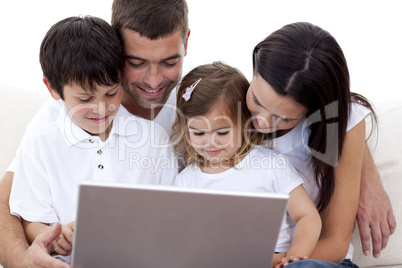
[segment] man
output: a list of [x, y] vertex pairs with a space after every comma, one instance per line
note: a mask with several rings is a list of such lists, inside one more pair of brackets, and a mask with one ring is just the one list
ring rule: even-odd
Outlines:
[[[154, 120], [163, 126], [169, 135], [174, 120], [175, 94], [170, 94], [181, 79], [183, 59], [187, 52], [187, 45], [190, 32], [188, 25], [187, 7], [185, 1], [166, 1], [162, 2], [157, 0], [147, 1], [116, 0], [113, 4], [112, 11], [112, 25], [122, 38], [126, 60], [123, 82], [123, 89], [122, 104], [133, 114], [150, 120]], [[183, 5], [180, 9], [175, 5]]]
[[[112, 25], [122, 38], [126, 60], [123, 81], [122, 105], [131, 113], [149, 120], [154, 120], [165, 128], [166, 132], [170, 134], [175, 115], [175, 88], [181, 78], [184, 57], [187, 52], [187, 45], [190, 32], [188, 28], [188, 8], [185, 0], [168, 0], [164, 1], [154, 0], [117, 0], [113, 2], [112, 13]], [[7, 172], [0, 183], [0, 263], [7, 267], [71, 267], [53, 258], [47, 253], [50, 242], [58, 237], [60, 233], [60, 226], [58, 223], [53, 230], [42, 235], [29, 247], [25, 239], [25, 235], [19, 219], [11, 215], [8, 206], [8, 201], [14, 172]], [[58, 116], [58, 108], [61, 104], [53, 101], [51, 104], [42, 108], [28, 128], [26, 134], [29, 135], [31, 128], [35, 129], [46, 123], [55, 121]]]
[[[169, 134], [174, 117], [175, 95], [171, 93], [181, 77], [183, 59], [187, 52], [187, 45], [190, 32], [188, 26], [187, 6], [185, 0], [180, 1], [136, 0], [115, 0], [112, 9], [112, 25], [121, 35], [125, 49], [126, 57], [125, 74], [123, 78], [124, 92], [122, 96], [122, 105], [133, 114], [161, 123]], [[71, 267], [50, 257], [47, 252], [50, 242], [58, 237], [61, 228], [58, 223], [53, 230], [38, 237], [29, 248], [19, 219], [9, 214], [8, 202], [13, 176], [13, 172], [7, 172], [0, 183], [0, 264], [9, 267]], [[362, 240], [364, 245], [364, 251], [370, 250], [370, 227], [374, 240], [373, 247], [378, 254], [386, 245], [389, 236], [395, 229], [395, 220], [388, 197], [382, 187], [379, 175], [367, 149], [363, 163], [361, 194], [359, 209], [359, 226], [363, 226]], [[153, 34], [147, 34], [145, 29], [152, 29]], [[181, 28], [181, 34], [176, 30]]]

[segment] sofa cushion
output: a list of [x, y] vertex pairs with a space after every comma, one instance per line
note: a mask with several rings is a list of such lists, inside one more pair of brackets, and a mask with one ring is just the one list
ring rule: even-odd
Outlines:
[[43, 88], [43, 92], [39, 92], [15, 88], [10, 86], [0, 85], [0, 106], [3, 112], [3, 116], [0, 117], [0, 165], [0, 172], [2, 176], [14, 157], [19, 144], [24, 133], [27, 125], [45, 101], [51, 98], [45, 87]]
[[[383, 185], [390, 198], [394, 211], [397, 223], [402, 224], [402, 135], [402, 99], [374, 105], [378, 118], [378, 132], [374, 131], [367, 142], [373, 157], [375, 163], [380, 173]], [[367, 257], [362, 254], [362, 249], [357, 226], [352, 237], [352, 242], [355, 248], [353, 261], [361, 267], [378, 267], [388, 265], [391, 267], [402, 267], [402, 233], [401, 226], [397, 226], [395, 233], [390, 238], [388, 245], [382, 252], [380, 258], [376, 259], [371, 256]], [[370, 120], [367, 120], [367, 133], [371, 128]]]

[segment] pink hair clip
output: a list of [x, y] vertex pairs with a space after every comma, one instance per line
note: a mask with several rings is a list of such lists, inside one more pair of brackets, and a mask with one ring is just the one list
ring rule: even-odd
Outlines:
[[191, 95], [194, 89], [201, 80], [203, 78], [201, 78], [195, 82], [189, 87], [186, 88], [186, 92], [181, 96], [186, 100], [184, 101], [188, 101], [191, 97]]

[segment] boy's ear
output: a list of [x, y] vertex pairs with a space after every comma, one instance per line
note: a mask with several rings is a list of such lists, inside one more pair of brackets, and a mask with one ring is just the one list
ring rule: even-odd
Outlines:
[[47, 88], [49, 92], [53, 99], [57, 100], [61, 99], [61, 97], [58, 92], [54, 89], [53, 89], [48, 80], [45, 76], [43, 79], [43, 81]]

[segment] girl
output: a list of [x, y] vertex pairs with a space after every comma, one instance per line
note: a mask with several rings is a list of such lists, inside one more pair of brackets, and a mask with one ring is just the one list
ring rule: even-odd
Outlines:
[[225, 64], [218, 62], [197, 67], [184, 77], [179, 87], [177, 98], [177, 117], [173, 126], [174, 132], [173, 136], [180, 136], [176, 149], [184, 145], [185, 151], [184, 155], [186, 167], [175, 179], [175, 185], [185, 187], [244, 191], [285, 193], [290, 195], [288, 210], [289, 215], [296, 223], [296, 229], [293, 243], [290, 247], [290, 235], [287, 223], [284, 219], [276, 248], [276, 252], [271, 267], [280, 267], [282, 263], [307, 258], [315, 247], [321, 228], [321, 224], [318, 212], [308, 196], [302, 185], [302, 180], [284, 157], [276, 154], [268, 149], [256, 145], [264, 138], [260, 133], [246, 130], [251, 120], [246, 105], [246, 93], [249, 83], [241, 72]]
[[291, 263], [289, 267], [356, 267], [350, 262], [352, 249], [348, 250], [356, 216], [359, 200], [360, 184], [365, 138], [365, 117], [370, 113], [371, 107], [367, 100], [361, 96], [350, 92], [348, 68], [342, 51], [335, 39], [326, 31], [309, 23], [293, 23], [273, 33], [255, 47], [253, 54], [254, 75], [247, 96], [247, 105], [253, 117], [253, 125], [259, 132], [271, 135], [274, 140], [274, 152], [285, 154], [304, 180], [304, 186], [320, 212], [323, 226], [320, 238], [309, 260]]

